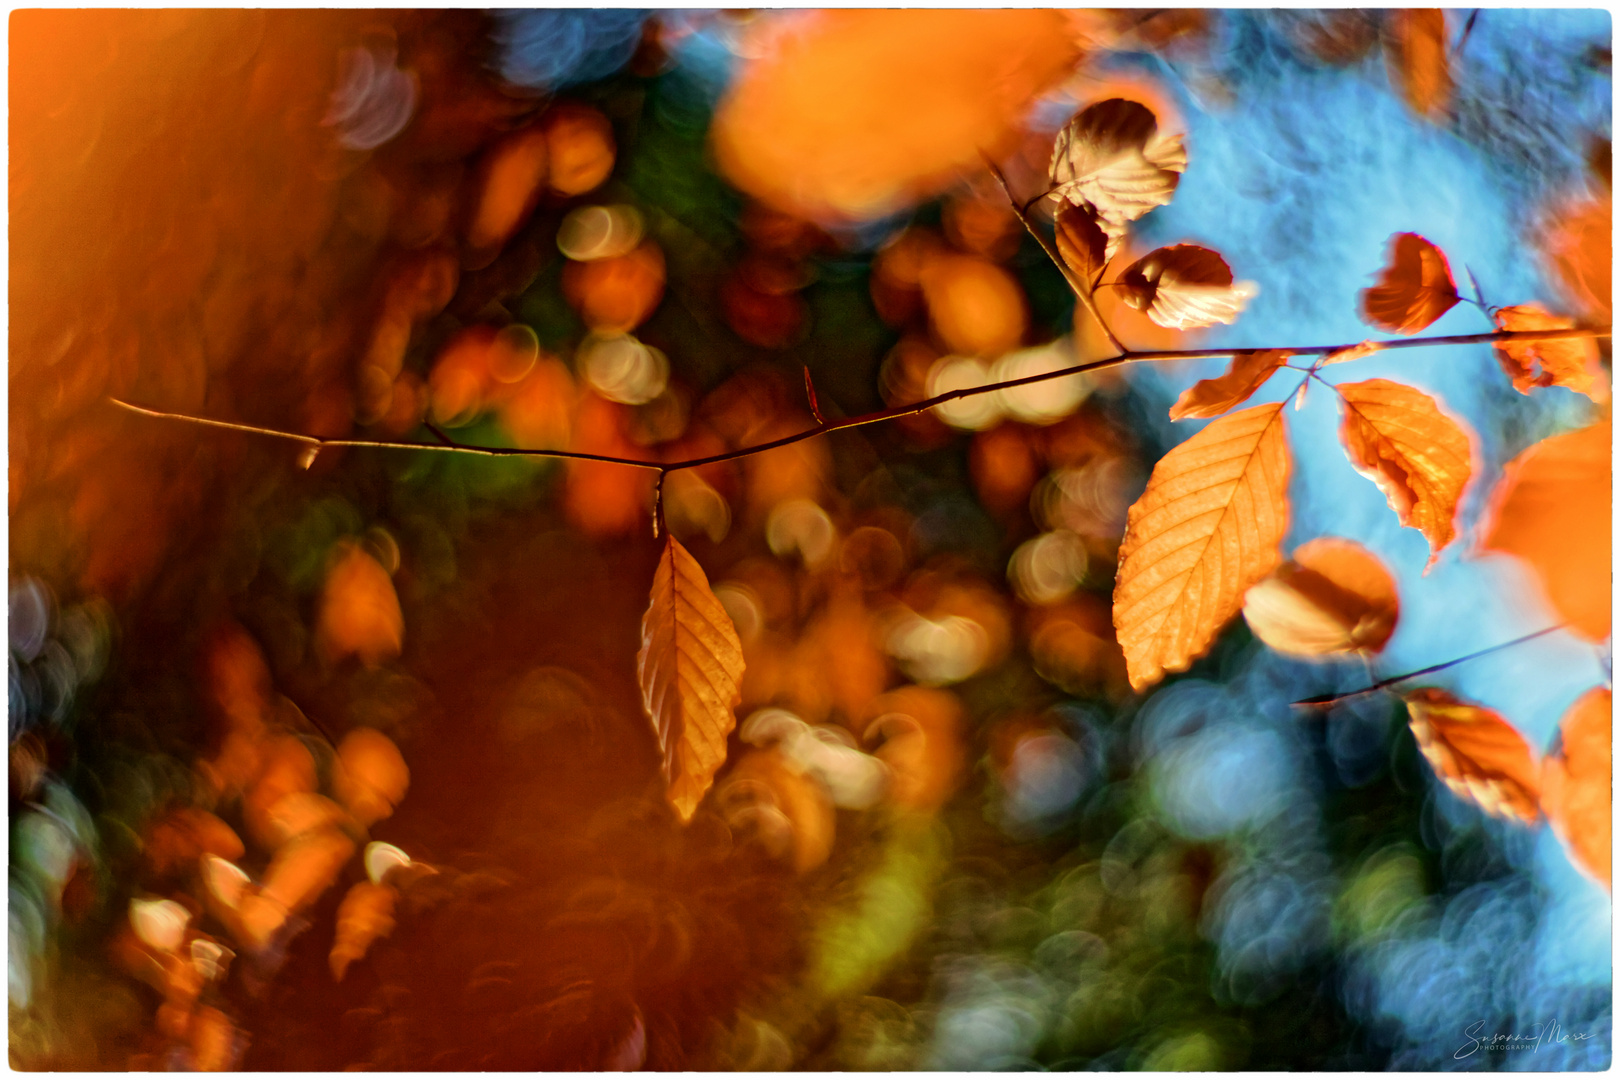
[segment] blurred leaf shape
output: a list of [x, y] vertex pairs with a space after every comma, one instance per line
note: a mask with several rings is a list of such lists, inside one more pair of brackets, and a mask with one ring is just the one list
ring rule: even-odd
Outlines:
[[328, 958], [334, 981], [341, 982], [349, 966], [365, 956], [374, 942], [391, 934], [395, 926], [394, 909], [398, 894], [391, 886], [376, 884], [371, 881], [362, 881], [354, 884], [345, 895], [337, 910], [334, 942]]
[[1541, 779], [1541, 808], [1577, 864], [1608, 888], [1612, 879], [1612, 692], [1599, 686], [1588, 691], [1571, 706], [1561, 721], [1558, 747], [1543, 761]]
[[729, 825], [737, 829], [749, 827], [774, 857], [790, 856], [795, 871], [802, 874], [824, 863], [830, 854], [836, 831], [836, 814], [829, 793], [811, 773], [799, 768], [778, 749], [748, 751], [727, 776], [717, 798]]
[[726, 755], [726, 738], [736, 723], [732, 708], [741, 701], [740, 686], [745, 666], [741, 645], [731, 620], [714, 594], [700, 565], [673, 536], [667, 540], [653, 579], [650, 602], [642, 622], [642, 643], [636, 663], [644, 707], [660, 743], [668, 798], [683, 823], [689, 821]]
[[1080, 53], [1066, 15], [1052, 10], [844, 10], [767, 15], [783, 21], [765, 53], [742, 70], [716, 114], [711, 135], [721, 172], [737, 187], [787, 212], [820, 221], [876, 217], [952, 185], [964, 168], [977, 168], [981, 152], [1004, 153], [1036, 98], [1069, 76]]
[[184, 905], [172, 900], [144, 900], [137, 898], [130, 901], [129, 916], [130, 923], [140, 940], [160, 952], [175, 952], [180, 946], [191, 920], [191, 913]]
[[1132, 687], [1140, 692], [1172, 672], [1182, 671], [1207, 651], [1222, 628], [1239, 612], [1245, 592], [1277, 566], [1289, 515], [1287, 489], [1291, 465], [1281, 404], [1267, 404], [1220, 418], [1164, 456], [1155, 467], [1143, 495], [1129, 510], [1114, 596], [1114, 622]]
[[951, 352], [971, 356], [995, 357], [1021, 344], [1028, 321], [1027, 304], [1020, 284], [1007, 270], [981, 258], [954, 254], [932, 259], [920, 270], [919, 281], [931, 321], [942, 342]]
[[1368, 340], [1355, 345], [1333, 351], [1322, 357], [1317, 366], [1322, 367], [1357, 360], [1373, 354], [1383, 349], [1383, 343], [1373, 340]]
[[1138, 102], [1116, 97], [1087, 107], [1072, 117], [1055, 139], [1049, 172], [1052, 194], [1075, 203], [1089, 203], [1112, 228], [1123, 231], [1124, 225], [1171, 201], [1188, 160], [1181, 136], [1160, 134], [1155, 113]]
[[398, 655], [402, 649], [404, 629], [402, 612], [389, 572], [359, 545], [344, 540], [336, 548], [327, 572], [319, 608], [317, 637], [328, 660], [339, 661], [351, 655], [358, 656], [366, 666], [374, 666]]
[[871, 700], [865, 708], [858, 734], [866, 745], [879, 744], [873, 753], [891, 769], [890, 800], [902, 808], [930, 814], [943, 805], [963, 782], [966, 762], [963, 709], [956, 695], [947, 690], [905, 685]]
[[1386, 56], [1390, 77], [1409, 107], [1420, 116], [1437, 121], [1444, 118], [1453, 93], [1453, 80], [1449, 64], [1445, 12], [1440, 9], [1398, 9], [1388, 13]]
[[600, 186], [611, 173], [615, 163], [616, 149], [611, 123], [598, 111], [588, 106], [572, 102], [555, 105], [540, 121], [546, 136], [549, 162], [548, 185], [552, 191], [566, 197], [582, 194]]
[[[1590, 397], [1600, 368], [1597, 346], [1591, 338], [1570, 338], [1541, 341], [1505, 341], [1496, 343], [1496, 358], [1520, 394], [1529, 394], [1533, 387], [1562, 386]], [[1506, 331], [1525, 331], [1574, 328], [1575, 320], [1552, 314], [1536, 303], [1499, 308], [1494, 314], [1498, 329]]]
[[1320, 537], [1300, 546], [1273, 574], [1246, 592], [1243, 608], [1244, 619], [1259, 638], [1274, 649], [1294, 655], [1317, 656], [1356, 651], [1379, 652], [1393, 633], [1399, 616], [1399, 598], [1395, 580], [1377, 556], [1355, 541], [1334, 537]]
[[1122, 244], [1125, 230], [1122, 226], [1110, 226], [1090, 203], [1077, 204], [1066, 199], [1060, 203], [1055, 215], [1055, 240], [1060, 257], [1089, 287], [1094, 287], [1103, 270]]
[[1195, 245], [1182, 244], [1155, 250], [1126, 269], [1120, 276], [1119, 287], [1127, 304], [1146, 313], [1157, 324], [1168, 329], [1180, 330], [1232, 323], [1259, 288], [1252, 282], [1234, 282], [1230, 268], [1218, 253]]
[[391, 40], [372, 46], [361, 46], [344, 50], [340, 57], [340, 73], [322, 124], [338, 128], [340, 144], [350, 150], [373, 150], [398, 135], [411, 119], [418, 97], [417, 76], [396, 67], [397, 49]]
[[1555, 610], [1569, 623], [1572, 631], [1594, 642], [1609, 637], [1611, 623], [1612, 497], [1611, 421], [1606, 419], [1582, 429], [1550, 437], [1529, 447], [1510, 462], [1492, 493], [1481, 529], [1481, 548], [1513, 554], [1530, 565]]
[[1392, 235], [1387, 265], [1381, 270], [1376, 284], [1361, 292], [1362, 317], [1371, 324], [1389, 332], [1415, 334], [1432, 324], [1460, 300], [1446, 255], [1436, 246], [1413, 232]]
[[661, 248], [650, 238], [625, 255], [567, 263], [563, 270], [562, 285], [564, 295], [588, 327], [600, 334], [628, 334], [653, 314], [664, 295], [665, 261]]
[[1438, 777], [1454, 794], [1495, 816], [1534, 823], [1539, 815], [1539, 764], [1524, 737], [1496, 712], [1478, 705], [1467, 703], [1440, 689], [1422, 688], [1404, 695], [1417, 745]]
[[548, 133], [543, 126], [531, 126], [510, 134], [485, 151], [477, 166], [476, 191], [470, 222], [467, 227], [465, 265], [470, 269], [482, 268], [492, 262], [506, 242], [530, 216], [545, 190], [548, 158]]
[[392, 739], [373, 728], [359, 726], [344, 736], [337, 749], [337, 761], [333, 767], [332, 784], [334, 792], [360, 825], [367, 828], [391, 815], [408, 790], [410, 776], [408, 767]]
[[1599, 196], [1566, 202], [1553, 211], [1551, 225], [1542, 234], [1542, 249], [1574, 307], [1587, 318], [1606, 324], [1612, 321], [1612, 192], [1604, 191]]
[[183, 807], [163, 816], [149, 828], [143, 844], [147, 861], [153, 872], [161, 876], [175, 870], [188, 869], [206, 854], [229, 860], [239, 859], [244, 853], [245, 847], [235, 831], [215, 815], [195, 807]]
[[1340, 436], [1352, 466], [1379, 487], [1404, 526], [1419, 530], [1428, 540], [1432, 551], [1427, 567], [1432, 567], [1440, 552], [1455, 536], [1455, 519], [1461, 497], [1472, 471], [1472, 436], [1462, 421], [1445, 413], [1434, 398], [1406, 384], [1376, 379], [1336, 386], [1344, 405]]
[[1228, 371], [1220, 377], [1202, 380], [1181, 394], [1169, 414], [1172, 420], [1213, 418], [1244, 402], [1280, 368], [1292, 354], [1285, 350], [1259, 350], [1234, 353]]

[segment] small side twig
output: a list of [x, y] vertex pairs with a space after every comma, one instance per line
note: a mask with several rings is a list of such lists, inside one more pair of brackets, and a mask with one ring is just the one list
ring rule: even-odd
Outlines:
[[819, 426], [825, 426], [825, 421], [820, 411], [817, 397], [809, 367], [806, 364], [803, 368], [804, 383], [810, 410], [814, 419]]
[[1565, 628], [1568, 623], [1561, 623], [1524, 636], [1480, 650], [1465, 656], [1378, 681], [1366, 687], [1342, 694], [1326, 695], [1299, 700], [1292, 703], [1295, 707], [1325, 708], [1347, 700], [1377, 692], [1396, 684], [1470, 661], [1498, 651], [1507, 649]]

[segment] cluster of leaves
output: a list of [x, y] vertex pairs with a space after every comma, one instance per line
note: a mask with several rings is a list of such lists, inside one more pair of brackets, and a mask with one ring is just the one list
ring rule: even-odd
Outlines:
[[[1432, 395], [1412, 385], [1383, 379], [1328, 384], [1320, 370], [1378, 352], [1380, 341], [1324, 352], [1306, 369], [1287, 363], [1297, 353], [1279, 348], [1237, 352], [1227, 373], [1191, 387], [1173, 407], [1171, 419], [1216, 418], [1161, 459], [1128, 516], [1114, 592], [1114, 622], [1133, 688], [1141, 692], [1204, 655], [1240, 610], [1259, 637], [1278, 650], [1304, 656], [1379, 652], [1394, 631], [1400, 605], [1393, 578], [1372, 554], [1348, 539], [1324, 538], [1305, 544], [1286, 562], [1280, 548], [1288, 528], [1291, 461], [1282, 401], [1233, 412], [1284, 368], [1304, 373], [1291, 399], [1312, 379], [1331, 389], [1342, 405], [1340, 440], [1354, 469], [1377, 485], [1403, 525], [1418, 530], [1430, 543], [1430, 567], [1456, 536], [1459, 505], [1474, 470], [1475, 436]], [[638, 665], [645, 705], [663, 749], [671, 802], [688, 819], [722, 763], [745, 665], [739, 641], [695, 560], [670, 537], [655, 580]], [[1187, 159], [1179, 138], [1161, 136], [1154, 113], [1138, 103], [1114, 98], [1083, 109], [1060, 131], [1049, 170], [1058, 250], [1080, 299], [1088, 304], [1133, 220], [1171, 200]], [[1583, 635], [1599, 641], [1609, 635], [1607, 608], [1592, 610], [1608, 577], [1608, 521], [1594, 517], [1567, 541], [1601, 555], [1574, 566], [1561, 552], [1517, 539], [1520, 524], [1540, 516], [1522, 505], [1554, 481], [1580, 486], [1571, 504], [1598, 498], [1609, 489], [1608, 422], [1534, 446], [1512, 464], [1494, 492], [1485, 548], [1518, 553], [1541, 573], [1554, 603]], [[1537, 787], [1523, 740], [1496, 715], [1419, 689], [1407, 697], [1421, 746], [1441, 778], [1491, 811], [1535, 818]], [[1122, 270], [1114, 287], [1157, 324], [1175, 330], [1232, 322], [1252, 294], [1217, 253], [1191, 244], [1156, 249]], [[1361, 316], [1379, 330], [1417, 335], [1462, 300], [1443, 251], [1414, 233], [1393, 236], [1388, 263], [1362, 295]], [[1602, 372], [1589, 336], [1500, 342], [1496, 353], [1517, 390], [1562, 385], [1593, 397]], [[1489, 309], [1476, 303], [1504, 331], [1569, 330], [1577, 324], [1532, 304]], [[1607, 751], [1600, 760], [1578, 759], [1569, 775], [1607, 786]], [[1606, 835], [1606, 822], [1584, 822], [1577, 830], [1562, 818], [1561, 834]], [[1607, 867], [1592, 864], [1584, 838], [1574, 848], [1584, 865], [1607, 881]], [[1565, 739], [1585, 755], [1595, 743], [1580, 729]], [[1590, 806], [1598, 796], [1584, 787], [1564, 805]], [[1473, 741], [1467, 733], [1483, 727], [1506, 728], [1499, 736]], [[1569, 723], [1599, 710], [1583, 698]], [[1490, 749], [1513, 743], [1521, 749], [1505, 758]]]

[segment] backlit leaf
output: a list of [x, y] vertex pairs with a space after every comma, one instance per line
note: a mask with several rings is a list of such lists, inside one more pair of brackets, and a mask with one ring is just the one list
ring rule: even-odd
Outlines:
[[1612, 693], [1606, 688], [1592, 688], [1572, 705], [1560, 723], [1560, 746], [1543, 761], [1541, 808], [1578, 865], [1607, 886], [1611, 884], [1612, 804]]
[[1217, 252], [1194, 245], [1176, 245], [1155, 250], [1125, 270], [1118, 281], [1127, 303], [1138, 310], [1145, 311], [1155, 323], [1166, 328], [1180, 330], [1233, 322], [1245, 305], [1259, 290], [1253, 282], [1234, 282], [1230, 268]]
[[676, 539], [668, 538], [654, 577], [650, 603], [642, 621], [642, 644], [636, 663], [644, 707], [661, 744], [668, 799], [683, 822], [690, 820], [726, 755], [726, 738], [736, 723], [732, 709], [740, 700], [740, 682], [745, 668], [741, 645], [733, 623], [711, 589], [702, 568]]
[[[1594, 340], [1589, 338], [1568, 338], [1542, 341], [1510, 341], [1496, 343], [1496, 354], [1499, 362], [1512, 381], [1514, 388], [1524, 395], [1534, 387], [1563, 386], [1590, 397], [1599, 366], [1598, 352]], [[1524, 331], [1573, 328], [1575, 324], [1572, 319], [1552, 314], [1536, 303], [1500, 308], [1494, 315], [1498, 328], [1505, 331]]]
[[1287, 485], [1291, 466], [1280, 404], [1268, 404], [1223, 417], [1165, 455], [1156, 466], [1142, 497], [1130, 508], [1114, 596], [1114, 622], [1133, 688], [1139, 691], [1160, 680], [1166, 672], [1182, 671], [1207, 651], [1221, 629], [1239, 611], [1245, 591], [1276, 567], [1288, 521]]
[[1573, 432], [1552, 436], [1528, 448], [1509, 463], [1493, 492], [1482, 529], [1482, 547], [1515, 555], [1530, 564], [1553, 606], [1577, 634], [1598, 642], [1609, 635], [1611, 622], [1611, 422], [1606, 420]]
[[1435, 399], [1411, 386], [1380, 379], [1336, 386], [1345, 406], [1340, 436], [1352, 465], [1381, 489], [1404, 525], [1419, 530], [1431, 544], [1430, 567], [1440, 552], [1455, 536], [1455, 518], [1460, 499], [1472, 471], [1472, 436], [1460, 421], [1444, 413]]
[[1429, 326], [1458, 302], [1458, 292], [1445, 255], [1438, 247], [1414, 233], [1399, 233], [1392, 236], [1389, 258], [1375, 285], [1361, 292], [1362, 318], [1381, 329], [1404, 334], [1415, 334]]
[[1202, 380], [1181, 394], [1169, 414], [1172, 420], [1213, 418], [1247, 400], [1292, 354], [1285, 350], [1259, 350], [1235, 353], [1227, 372], [1220, 377]]
[[1295, 551], [1292, 558], [1245, 594], [1243, 616], [1255, 634], [1274, 649], [1297, 655], [1314, 656], [1363, 650], [1376, 652], [1382, 649], [1394, 631], [1400, 608], [1396, 582], [1378, 558], [1358, 543], [1337, 537], [1323, 537], [1306, 543]]
[[338, 660], [355, 654], [367, 665], [375, 665], [397, 656], [402, 648], [404, 626], [400, 605], [388, 570], [359, 545], [345, 542], [335, 554], [327, 574], [319, 614], [318, 638], [329, 658]]
[[334, 943], [329, 954], [329, 965], [335, 981], [341, 982], [348, 967], [365, 956], [374, 942], [391, 934], [395, 926], [394, 909], [398, 894], [393, 887], [362, 880], [351, 886], [338, 907]]
[[1137, 102], [1117, 98], [1095, 103], [1075, 115], [1056, 137], [1050, 167], [1050, 179], [1055, 195], [1075, 203], [1086, 202], [1095, 207], [1100, 217], [1119, 224], [1137, 219], [1156, 207], [1170, 203], [1188, 160], [1180, 135], [1161, 135], [1154, 112]]
[[1373, 354], [1383, 348], [1383, 343], [1372, 340], [1368, 340], [1327, 354], [1318, 362], [1318, 368], [1356, 360]]
[[1057, 249], [1064, 262], [1088, 285], [1096, 281], [1106, 264], [1115, 254], [1123, 241], [1124, 225], [1113, 225], [1100, 216], [1090, 203], [1075, 204], [1066, 200], [1060, 204], [1055, 216], [1055, 236]]
[[1412, 730], [1422, 753], [1438, 777], [1453, 793], [1495, 816], [1533, 822], [1537, 819], [1539, 797], [1538, 762], [1522, 735], [1495, 711], [1461, 701], [1443, 690], [1425, 687], [1405, 695]]
[[1453, 83], [1447, 56], [1447, 32], [1444, 11], [1440, 9], [1398, 9], [1390, 13], [1390, 41], [1386, 55], [1392, 79], [1410, 108], [1419, 115], [1434, 119], [1443, 118], [1452, 95]]

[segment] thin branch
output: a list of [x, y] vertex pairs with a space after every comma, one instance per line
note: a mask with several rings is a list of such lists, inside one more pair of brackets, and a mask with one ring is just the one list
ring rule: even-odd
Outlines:
[[1465, 656], [1378, 681], [1364, 688], [1343, 694], [1318, 696], [1293, 702], [1295, 707], [1328, 707], [1346, 700], [1380, 691], [1392, 685], [1435, 672], [1473, 660], [1495, 652], [1507, 649], [1565, 628], [1567, 624], [1561, 623], [1503, 643], [1485, 648]]
[[1013, 195], [1004, 173], [988, 154], [982, 154], [983, 159], [1001, 186], [1014, 212], [1031, 236], [1035, 238], [1051, 261], [1061, 272], [1078, 299], [1102, 330], [1111, 345], [1123, 356], [1129, 355], [1129, 350], [1113, 333], [1096, 306], [1090, 290], [1073, 272], [1045, 238], [1035, 227], [1032, 221]]
[[[455, 452], [504, 457], [536, 457], [592, 461], [669, 472], [743, 458], [836, 431], [860, 427], [920, 413], [949, 402], [1068, 376], [1134, 363], [1231, 356], [1236, 353], [1255, 351], [1255, 346], [1228, 346], [1220, 348], [1137, 352], [980, 386], [956, 389], [913, 403], [820, 425], [769, 442], [704, 457], [671, 463], [563, 450], [484, 447], [451, 442], [446, 445], [395, 440], [327, 438], [152, 409], [109, 397], [111, 403], [137, 414], [292, 441], [314, 450], [345, 447]], [[1383, 350], [1428, 346], [1608, 337], [1610, 327], [1588, 328], [1511, 331], [1392, 340], [1380, 343]], [[1351, 348], [1355, 344], [1289, 347], [1283, 350], [1298, 355], [1325, 355]]]

